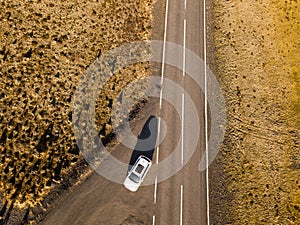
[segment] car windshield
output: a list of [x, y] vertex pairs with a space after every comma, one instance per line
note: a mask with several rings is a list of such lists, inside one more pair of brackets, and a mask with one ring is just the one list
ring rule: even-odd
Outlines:
[[140, 179], [136, 174], [132, 173], [131, 174], [129, 177], [133, 182], [138, 183], [139, 183]]

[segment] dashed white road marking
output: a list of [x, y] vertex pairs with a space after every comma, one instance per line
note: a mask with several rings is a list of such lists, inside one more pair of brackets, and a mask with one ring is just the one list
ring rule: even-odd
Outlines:
[[184, 224], [183, 223], [183, 185], [181, 185], [180, 188], [180, 225]]
[[183, 165], [184, 155], [184, 115], [185, 97], [184, 93], [182, 93], [182, 109], [181, 116], [182, 114], [181, 123], [181, 165]]
[[157, 192], [157, 175], [155, 179], [154, 193], [154, 204], [156, 204]]
[[155, 225], [155, 215], [153, 215], [153, 219], [152, 222], [153, 220], [152, 225]]

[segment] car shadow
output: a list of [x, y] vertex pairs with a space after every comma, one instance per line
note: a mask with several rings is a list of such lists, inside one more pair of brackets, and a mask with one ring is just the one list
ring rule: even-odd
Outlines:
[[158, 126], [158, 119], [155, 115], [151, 115], [147, 120], [144, 125], [142, 129], [142, 130], [138, 136], [138, 139], [134, 149], [131, 156], [128, 167], [128, 171], [126, 172], [129, 172], [131, 168], [134, 164], [138, 158], [139, 156], [143, 155], [147, 157], [151, 160], [152, 160], [155, 148], [157, 138]]

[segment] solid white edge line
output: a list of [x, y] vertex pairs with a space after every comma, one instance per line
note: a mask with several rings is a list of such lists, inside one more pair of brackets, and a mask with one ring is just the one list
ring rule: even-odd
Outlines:
[[155, 215], [153, 215], [153, 220], [152, 225], [155, 225]]
[[157, 192], [157, 175], [155, 179], [154, 193], [154, 204], [156, 204]]
[[[162, 93], [164, 74], [164, 70], [165, 56], [166, 42], [167, 28], [168, 16], [169, 0], [166, 0], [165, 18], [164, 31], [164, 38], [163, 43], [164, 41], [163, 48], [162, 62], [161, 75], [161, 84], [160, 97], [159, 108], [161, 111], [162, 103]], [[160, 140], [160, 131], [161, 119], [159, 116], [158, 128], [158, 132], [157, 136], [158, 144]], [[154, 199], [154, 203], [156, 203], [157, 189], [157, 177], [156, 175], [155, 182]], [[159, 146], [157, 146], [156, 159], [156, 164], [158, 164], [159, 154]], [[155, 215], [153, 215], [153, 225], [155, 224]]]
[[164, 72], [164, 68], [165, 56], [166, 40], [167, 30], [168, 14], [169, 0], [166, 0], [165, 18], [164, 31], [164, 38], [163, 43], [164, 41], [163, 48], [162, 62], [161, 77], [161, 85], [163, 84]]
[[162, 93], [163, 95], [162, 91], [162, 87], [161, 85], [160, 96], [159, 109], [161, 109], [162, 105]]
[[209, 179], [208, 162], [209, 158], [208, 157], [208, 119], [207, 92], [207, 72], [206, 68], [207, 64], [206, 53], [207, 55], [206, 48], [206, 0], [203, 0], [203, 11], [204, 9], [203, 16], [203, 25], [204, 49], [204, 69], [205, 97], [205, 143], [206, 163], [206, 193], [207, 213], [207, 223], [208, 225], [210, 224], [210, 220], [209, 197]]
[[161, 120], [161, 117], [158, 117], [158, 125], [157, 140], [157, 144], [156, 151], [157, 149], [156, 154], [156, 164], [158, 164], [159, 154], [159, 149], [160, 135]]
[[159, 109], [161, 109], [162, 105], [162, 90], [163, 86], [164, 72], [165, 55], [166, 41], [167, 30], [168, 14], [168, 10], [169, 0], [166, 0], [165, 18], [164, 30], [163, 47], [162, 63], [161, 74], [161, 87], [160, 96]]
[[186, 58], [185, 60], [186, 54], [186, 19], [184, 19], [184, 31], [183, 46], [183, 77], [185, 77], [185, 68]]
[[184, 145], [184, 108], [185, 104], [184, 106], [185, 96], [183, 92], [182, 94], [182, 116], [181, 121], [182, 119], [181, 123], [182, 121], [181, 126], [181, 165], [183, 165], [183, 161]]
[[161, 119], [161, 117], [159, 117], [158, 120], [158, 124], [157, 137], [157, 141], [159, 141], [160, 133]]
[[159, 152], [159, 146], [157, 146], [156, 160], [156, 164], [158, 164], [158, 160], [159, 156], [158, 158]]
[[180, 225], [184, 224], [183, 223], [183, 185], [181, 185], [180, 190]]

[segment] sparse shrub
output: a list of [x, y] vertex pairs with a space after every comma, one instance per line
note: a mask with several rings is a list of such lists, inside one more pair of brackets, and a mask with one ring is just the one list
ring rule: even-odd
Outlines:
[[[0, 16], [0, 122], [0, 188], [3, 198], [10, 203], [24, 204], [32, 206], [37, 205], [49, 191], [55, 183], [59, 183], [62, 175], [81, 157], [75, 142], [72, 130], [72, 99], [78, 82], [85, 69], [99, 56], [107, 51], [124, 43], [148, 38], [151, 31], [151, 14], [152, 0], [136, 0], [65, 1], [53, 3], [53, 1], [2, 1]], [[110, 111], [113, 99], [124, 86], [138, 77], [146, 76], [148, 72], [148, 63], [142, 63], [124, 69], [116, 74], [107, 85], [104, 92], [99, 95], [98, 102], [96, 109], [98, 130], [104, 135], [108, 135], [111, 131], [110, 122]]]

